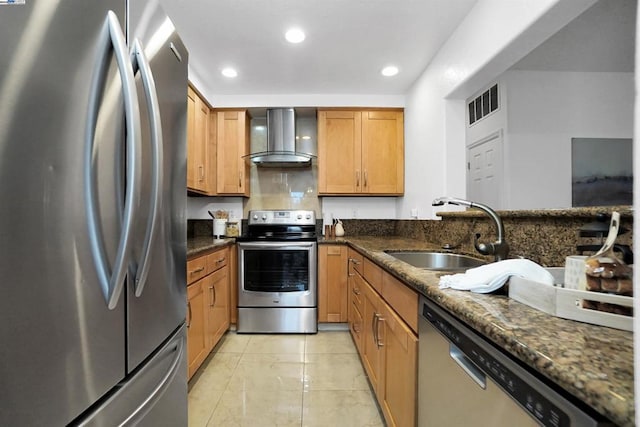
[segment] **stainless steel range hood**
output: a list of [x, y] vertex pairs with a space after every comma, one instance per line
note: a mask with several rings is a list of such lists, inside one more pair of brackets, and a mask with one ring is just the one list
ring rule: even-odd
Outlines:
[[260, 167], [310, 167], [313, 156], [312, 154], [296, 152], [296, 141], [295, 112], [293, 108], [279, 108], [277, 109], [267, 109], [267, 151], [254, 153], [249, 156], [254, 163]]

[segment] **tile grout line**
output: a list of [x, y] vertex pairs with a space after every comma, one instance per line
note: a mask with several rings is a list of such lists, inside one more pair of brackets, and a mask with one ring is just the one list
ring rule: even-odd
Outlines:
[[304, 416], [305, 386], [305, 382], [307, 371], [307, 357], [308, 339], [308, 335], [306, 335], [305, 338], [303, 357], [303, 365], [302, 388], [302, 392], [300, 414], [300, 423], [301, 427], [305, 426], [304, 425]]
[[[209, 416], [206, 421], [205, 427], [208, 427], [211, 420], [215, 411], [220, 404], [224, 395], [228, 390], [229, 384], [231, 383], [231, 379], [233, 375], [237, 369], [248, 347], [249, 342], [248, 341], [240, 354], [240, 356], [237, 361], [226, 383], [225, 387], [223, 391], [212, 410]], [[216, 354], [212, 355], [215, 359]], [[235, 354], [234, 352], [230, 352], [231, 354]], [[249, 337], [249, 341], [252, 339]], [[227, 336], [225, 339], [229, 337]]]

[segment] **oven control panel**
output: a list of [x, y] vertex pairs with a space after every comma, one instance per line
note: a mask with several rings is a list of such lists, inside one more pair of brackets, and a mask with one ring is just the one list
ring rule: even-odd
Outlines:
[[315, 212], [308, 210], [255, 210], [249, 212], [248, 225], [268, 224], [283, 225], [315, 225], [316, 221]]

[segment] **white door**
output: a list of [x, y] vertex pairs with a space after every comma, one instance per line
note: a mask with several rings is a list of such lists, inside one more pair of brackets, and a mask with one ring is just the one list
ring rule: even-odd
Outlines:
[[503, 132], [500, 130], [486, 137], [480, 139], [467, 147], [467, 199], [486, 204], [496, 209], [501, 209], [503, 205]]

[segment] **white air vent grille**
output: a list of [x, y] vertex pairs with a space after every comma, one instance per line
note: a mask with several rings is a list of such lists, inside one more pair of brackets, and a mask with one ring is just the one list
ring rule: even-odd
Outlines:
[[476, 98], [471, 100], [468, 104], [469, 125], [471, 125], [492, 113], [499, 108], [498, 85], [496, 84], [490, 88]]

